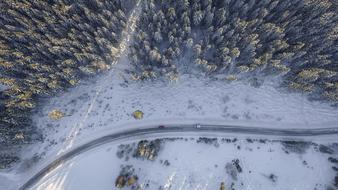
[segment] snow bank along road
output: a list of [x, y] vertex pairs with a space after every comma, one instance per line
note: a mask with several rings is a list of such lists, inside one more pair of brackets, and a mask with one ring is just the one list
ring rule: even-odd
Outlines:
[[145, 128], [129, 130], [104, 136], [82, 145], [75, 149], [71, 150], [60, 156], [56, 159], [42, 168], [42, 169], [19, 188], [22, 190], [27, 189], [52, 170], [73, 157], [91, 149], [110, 142], [125, 139], [142, 136], [152, 135], [161, 136], [170, 136], [171, 134], [178, 135], [184, 133], [196, 133], [202, 135], [208, 133], [215, 133], [215, 136], [221, 136], [225, 134], [245, 135], [264, 136], [267, 138], [274, 136], [274, 138], [285, 138], [302, 140], [318, 138], [325, 139], [337, 139], [338, 135], [338, 128], [314, 129], [272, 129], [253, 127], [232, 126], [218, 125], [205, 125], [197, 124], [195, 125], [181, 125], [165, 126], [161, 127], [157, 126], [153, 126]]

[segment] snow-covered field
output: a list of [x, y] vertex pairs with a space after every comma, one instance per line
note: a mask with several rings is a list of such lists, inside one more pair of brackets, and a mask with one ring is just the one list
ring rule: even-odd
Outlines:
[[[111, 70], [88, 81], [84, 81], [78, 86], [49, 100], [34, 116], [33, 120], [44, 136], [44, 141], [38, 144], [31, 145], [22, 152], [22, 163], [16, 168], [6, 173], [0, 173], [0, 182], [7, 189], [15, 188], [44, 166], [57, 157], [89, 141], [104, 135], [130, 129], [152, 125], [183, 124], [219, 124], [264, 127], [271, 128], [298, 128], [308, 129], [337, 127], [338, 119], [338, 109], [321, 102], [311, 102], [302, 94], [291, 93], [278, 89], [275, 80], [267, 81], [259, 87], [255, 87], [246, 82], [240, 81], [228, 82], [224, 80], [216, 80], [190, 74], [182, 74], [176, 82], [170, 82], [162, 80], [150, 81], [133, 81], [125, 71], [131, 67], [125, 49], [129, 43], [137, 17], [137, 8], [135, 15], [130, 20], [121, 48], [122, 52], [120, 60], [112, 66]], [[280, 144], [263, 145], [259, 150], [256, 144], [247, 144], [239, 151], [234, 145], [221, 144], [218, 148], [205, 145], [197, 145], [192, 141], [185, 142], [172, 142], [167, 144], [160, 157], [171, 158], [171, 167], [161, 167], [159, 163], [132, 161], [137, 167], [141, 167], [140, 174], [142, 183], [149, 179], [156, 189], [172, 176], [174, 181], [172, 189], [180, 189], [179, 185], [184, 184], [181, 189], [217, 189], [224, 179], [227, 186], [232, 182], [227, 180], [223, 165], [236, 157], [241, 160], [245, 169], [239, 177], [243, 182], [246, 189], [287, 189], [283, 185], [290, 185], [288, 189], [310, 189], [317, 184], [326, 184], [332, 177], [332, 172], [326, 172], [329, 166], [321, 163], [327, 162], [327, 157], [323, 156], [310, 148], [303, 154], [287, 154], [281, 149]], [[44, 180], [58, 181], [57, 185], [47, 188], [43, 185], [40, 189], [78, 189], [76, 185], [90, 189], [112, 189], [120, 164], [125, 163], [115, 157], [117, 144], [108, 144], [96, 149], [85, 153], [85, 156], [76, 157], [47, 176]], [[65, 113], [65, 117], [56, 121], [50, 119], [47, 114], [55, 108]], [[144, 114], [142, 121], [136, 121], [131, 114], [136, 110], [141, 110]], [[278, 176], [278, 182], [272, 182], [266, 178], [273, 172]], [[310, 164], [308, 168], [301, 163], [304, 159]], [[98, 183], [102, 184], [102, 188], [90, 186]], [[252, 169], [255, 173], [248, 173]], [[80, 179], [82, 184], [77, 184]], [[177, 161], [174, 155], [178, 155]], [[190, 184], [189, 180], [195, 181]]]
[[[177, 82], [153, 81], [138, 82], [129, 79], [124, 70], [128, 65], [127, 57], [122, 57], [118, 64], [109, 72], [90, 82], [85, 82], [81, 85], [61, 95], [51, 99], [34, 117], [34, 121], [44, 135], [44, 142], [32, 145], [22, 153], [23, 163], [11, 173], [13, 181], [20, 181], [29, 178], [40, 168], [58, 156], [84, 143], [101, 136], [124, 130], [152, 125], [181, 124], [221, 124], [277, 128], [324, 128], [335, 127], [338, 122], [338, 110], [323, 103], [310, 101], [300, 94], [284, 93], [275, 88], [273, 83], [266, 83], [257, 88], [241, 81], [229, 83], [219, 80], [212, 80], [187, 74], [181, 76]], [[52, 109], [59, 109], [67, 115], [60, 120], [54, 121], [47, 116]], [[274, 167], [280, 167], [288, 164], [285, 159], [286, 155], [276, 152], [272, 156], [276, 161]], [[244, 156], [246, 164], [250, 162], [249, 158], [254, 158], [253, 155], [257, 155], [257, 160], [261, 159], [262, 154], [256, 150]], [[142, 121], [136, 121], [131, 114], [136, 110], [140, 110], [145, 113]], [[218, 156], [231, 151], [231, 147], [225, 147], [223, 151], [205, 149], [205, 156], [209, 150]], [[83, 158], [86, 163], [94, 160], [98, 160], [101, 154], [97, 152], [87, 158]], [[106, 167], [107, 172], [113, 172], [115, 167], [120, 166], [111, 160], [110, 167]], [[203, 149], [199, 146], [195, 148], [188, 148], [193, 156]], [[222, 175], [218, 175], [219, 181], [209, 185], [215, 187], [219, 185]], [[257, 178], [265, 179], [263, 174], [257, 174]], [[192, 168], [187, 168], [187, 172], [193, 173]], [[287, 159], [295, 159], [299, 157], [295, 155]], [[251, 187], [259, 188], [259, 182]], [[301, 185], [300, 179], [292, 178]], [[102, 155], [102, 159], [109, 159], [109, 157]], [[313, 156], [313, 162], [320, 158]], [[111, 186], [112, 174], [108, 181]], [[194, 146], [187, 143], [181, 146]], [[81, 167], [81, 161], [75, 168]], [[308, 173], [301, 169], [300, 173]], [[183, 175], [181, 171], [175, 175]], [[309, 153], [308, 157], [316, 153]], [[65, 178], [66, 181], [73, 178]], [[166, 173], [162, 177], [170, 174]], [[247, 180], [247, 185], [251, 185]], [[205, 166], [204, 170], [209, 166]]]
[[[136, 128], [150, 125], [185, 124], [221, 124], [277, 128], [324, 128], [335, 127], [338, 122], [338, 110], [319, 102], [311, 102], [299, 94], [288, 94], [280, 92], [271, 84], [265, 84], [258, 89], [242, 82], [227, 83], [223, 81], [211, 81], [207, 79], [186, 75], [181, 76], [180, 80], [174, 83], [170, 83], [162, 81], [154, 81], [136, 82], [128, 79], [123, 70], [116, 67], [112, 71], [92, 82], [85, 83], [57, 97], [51, 99], [33, 119], [44, 135], [44, 142], [32, 145], [22, 153], [23, 162], [19, 168], [20, 172], [24, 171], [32, 165], [44, 164], [58, 156], [82, 144], [100, 136], [131, 128]], [[59, 109], [67, 115], [60, 120], [54, 121], [48, 117], [48, 113], [54, 109]], [[136, 110], [140, 110], [145, 113], [142, 121], [136, 121], [131, 114]], [[128, 64], [127, 60], [122, 60], [119, 64]], [[99, 87], [103, 90], [98, 92]], [[30, 175], [29, 171], [26, 175]]]

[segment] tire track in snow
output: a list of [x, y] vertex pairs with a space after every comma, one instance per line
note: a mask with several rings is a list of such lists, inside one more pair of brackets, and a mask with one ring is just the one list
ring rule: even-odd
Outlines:
[[[118, 61], [124, 53], [126, 53], [127, 48], [131, 38], [136, 28], [136, 24], [139, 18], [139, 14], [141, 13], [141, 5], [140, 7], [141, 0], [138, 0], [134, 8], [129, 17], [125, 28], [121, 33], [122, 35], [121, 42], [118, 47], [117, 54], [117, 60], [112, 63], [111, 66], [116, 65]], [[65, 152], [71, 148], [73, 146], [75, 138], [86, 121], [89, 115], [92, 111], [98, 97], [101, 94], [104, 84], [101, 84], [98, 88], [96, 92], [94, 97], [93, 97], [85, 114], [81, 121], [72, 128], [69, 134], [66, 138], [66, 140], [64, 144], [64, 148], [63, 148], [59, 151], [57, 155], [59, 155]], [[113, 70], [112, 68], [106, 77], [109, 80], [112, 76]], [[113, 47], [112, 52], [116, 52]]]

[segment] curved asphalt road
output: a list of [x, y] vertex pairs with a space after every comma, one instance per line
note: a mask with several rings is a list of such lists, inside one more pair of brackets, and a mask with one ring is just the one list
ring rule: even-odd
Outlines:
[[160, 127], [152, 127], [129, 130], [121, 132], [108, 135], [102, 137], [85, 144], [62, 155], [52, 162], [45, 167], [31, 178], [19, 188], [21, 190], [28, 189], [38, 181], [45, 175], [61, 164], [79, 154], [99, 146], [110, 142], [128, 138], [135, 137], [142, 135], [158, 134], [181, 133], [191, 132], [196, 133], [205, 133], [207, 132], [221, 134], [236, 134], [259, 135], [271, 136], [286, 137], [301, 137], [322, 136], [333, 135], [338, 136], [338, 128], [310, 129], [272, 129], [253, 127], [234, 126], [218, 125], [201, 125], [197, 124], [195, 125], [179, 125]]

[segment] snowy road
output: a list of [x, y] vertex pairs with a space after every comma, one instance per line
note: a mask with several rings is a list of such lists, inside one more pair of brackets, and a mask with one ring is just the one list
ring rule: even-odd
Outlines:
[[288, 129], [271, 129], [251, 127], [232, 126], [212, 125], [204, 125], [198, 124], [196, 125], [183, 125], [165, 126], [163, 129], [156, 126], [139, 129], [129, 130], [118, 133], [115, 133], [101, 137], [78, 147], [64, 154], [45, 166], [24, 184], [22, 185], [20, 189], [24, 190], [35, 184], [50, 172], [62, 165], [69, 160], [80, 154], [100, 146], [111, 142], [129, 139], [135, 139], [141, 137], [145, 139], [151, 137], [161, 138], [168, 137], [178, 137], [184, 135], [204, 136], [208, 134], [209, 136], [220, 137], [227, 135], [238, 135], [246, 137], [255, 138], [259, 137], [265, 139], [287, 139], [308, 141], [313, 140], [324, 142], [331, 142], [333, 140], [338, 138], [338, 129], [334, 128], [320, 129], [300, 129], [296, 130]]

